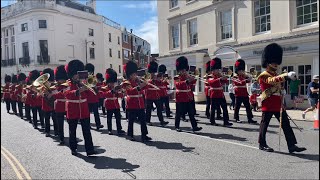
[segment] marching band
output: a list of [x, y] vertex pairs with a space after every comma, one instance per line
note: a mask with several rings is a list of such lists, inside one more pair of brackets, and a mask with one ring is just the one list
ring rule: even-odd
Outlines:
[[[137, 120], [141, 127], [141, 139], [143, 143], [152, 140], [148, 135], [147, 125], [151, 125], [151, 114], [154, 103], [157, 110], [157, 116], [162, 126], [166, 126], [169, 122], [164, 120], [162, 112], [164, 106], [167, 119], [172, 117], [169, 105], [169, 97], [167, 93], [170, 78], [166, 73], [166, 66], [153, 61], [148, 64], [148, 75], [139, 73], [137, 65], [134, 61], [127, 62], [123, 68], [126, 79], [119, 83], [116, 72], [110, 68], [105, 71], [105, 80], [101, 73], [94, 74], [95, 66], [89, 63], [85, 65], [79, 60], [72, 60], [66, 66], [61, 65], [53, 69], [47, 68], [40, 72], [36, 70], [31, 71], [27, 77], [24, 73], [12, 76], [6, 75], [2, 95], [8, 113], [12, 110], [15, 115], [32, 123], [35, 129], [38, 129], [38, 114], [41, 127], [45, 131], [46, 137], [50, 137], [50, 119], [52, 119], [54, 127], [54, 136], [58, 136], [61, 145], [65, 144], [64, 127], [65, 117], [69, 126], [69, 145], [72, 155], [77, 155], [77, 146], [76, 133], [77, 125], [81, 123], [87, 156], [96, 155], [91, 134], [90, 113], [93, 113], [97, 130], [104, 128], [101, 122], [99, 114], [99, 106], [107, 117], [107, 129], [109, 135], [113, 135], [112, 128], [112, 120], [113, 114], [116, 120], [117, 134], [122, 135], [126, 134], [121, 125], [121, 117], [119, 99], [125, 104], [124, 108], [128, 122], [127, 135], [130, 141], [135, 141], [133, 134], [133, 125]], [[182, 56], [175, 61], [177, 74], [174, 78], [176, 111], [175, 116], [175, 128], [177, 132], [181, 132], [180, 121], [188, 113], [193, 132], [202, 130], [195, 118], [196, 111], [193, 90], [198, 80], [205, 82], [206, 109], [205, 113], [211, 124], [217, 126], [216, 119], [220, 119], [221, 109], [223, 114], [223, 126], [228, 127], [234, 125], [230, 122], [226, 99], [224, 95], [223, 85], [230, 81], [234, 87], [235, 97], [235, 104], [234, 117], [235, 121], [241, 123], [239, 116], [239, 110], [242, 102], [246, 108], [248, 123], [255, 123], [250, 105], [247, 89], [247, 83], [251, 83], [253, 75], [245, 72], [245, 60], [237, 59], [235, 63], [235, 76], [230, 70], [224, 71], [221, 58], [215, 57], [206, 63], [206, 74], [203, 79], [192, 73], [186, 57]], [[273, 115], [279, 120], [287, 141], [289, 152], [300, 152], [307, 149], [296, 146], [297, 142], [282, 102], [281, 85], [285, 80], [294, 76], [294, 72], [277, 75], [278, 66], [282, 63], [283, 49], [278, 45], [274, 43], [266, 47], [262, 56], [262, 66], [267, 69], [259, 75], [257, 79], [261, 86], [261, 101], [262, 118], [260, 126], [259, 143], [259, 149], [270, 152], [274, 151], [266, 144], [266, 133], [270, 120]], [[216, 111], [219, 118], [216, 118]], [[25, 110], [23, 115], [23, 105]]]

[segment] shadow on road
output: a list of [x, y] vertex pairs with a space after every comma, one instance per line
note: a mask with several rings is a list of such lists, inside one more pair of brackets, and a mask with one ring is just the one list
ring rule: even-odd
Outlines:
[[231, 134], [216, 134], [208, 133], [200, 132], [196, 132], [196, 134], [201, 136], [205, 136], [215, 139], [227, 139], [239, 141], [243, 142], [248, 140], [247, 139], [242, 137], [235, 136]]
[[199, 153], [192, 151], [196, 148], [192, 147], [187, 147], [185, 146], [181, 143], [166, 142], [160, 141], [152, 141], [145, 143], [147, 146], [151, 146], [155, 147], [159, 149], [166, 149], [177, 150], [181, 150], [183, 152], [189, 152], [193, 154], [199, 155]]
[[[240, 127], [239, 127], [231, 126], [233, 127], [228, 127], [232, 129], [237, 129], [249, 132], [259, 132], [260, 131], [259, 127], [255, 128]], [[268, 133], [277, 134], [278, 132], [270, 130], [268, 130]]]
[[286, 155], [296, 157], [307, 160], [315, 161], [319, 161], [319, 154], [299, 154], [291, 153], [283, 152], [275, 151], [275, 153], [282, 154], [282, 155]]

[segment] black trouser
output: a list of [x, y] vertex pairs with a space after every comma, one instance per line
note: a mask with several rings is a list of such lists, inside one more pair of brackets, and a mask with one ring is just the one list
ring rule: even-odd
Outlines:
[[69, 129], [69, 146], [72, 151], [76, 150], [77, 148], [76, 131], [78, 123], [78, 120], [80, 121], [82, 129], [83, 136], [85, 141], [85, 146], [86, 152], [89, 152], [94, 150], [91, 133], [90, 128], [90, 120], [88, 117], [87, 119], [68, 119]]
[[50, 117], [52, 118], [54, 127], [54, 134], [57, 135], [58, 133], [58, 124], [56, 120], [56, 116], [54, 111], [43, 111], [45, 120], [45, 131], [46, 133], [50, 133]]
[[125, 98], [122, 98], [121, 103], [122, 108], [124, 112], [126, 112], [125, 103]]
[[187, 113], [188, 113], [191, 124], [193, 129], [195, 129], [197, 127], [197, 123], [194, 116], [194, 111], [192, 102], [176, 102], [176, 109], [175, 124], [175, 128], [180, 128], [180, 118], [183, 116]]
[[31, 109], [30, 105], [26, 104], [25, 105], [25, 114], [27, 121], [28, 119], [30, 123], [31, 121]]
[[38, 111], [39, 115], [41, 127], [44, 127], [44, 121], [43, 112], [41, 108], [41, 106], [37, 106], [39, 107], [31, 107], [32, 109], [33, 119], [33, 123], [34, 127], [37, 127], [37, 113]]
[[58, 128], [58, 132], [60, 141], [64, 141], [64, 117], [65, 113], [57, 112], [55, 112], [56, 119], [55, 117], [55, 119], [57, 123]]
[[166, 116], [170, 116], [171, 113], [170, 112], [169, 100], [169, 96], [164, 96], [166, 97], [162, 97], [160, 98], [161, 102], [161, 103], [162, 108], [164, 104], [165, 106]]
[[162, 112], [163, 108], [162, 104], [160, 99], [156, 100], [148, 100], [147, 98], [146, 103], [146, 122], [149, 123], [150, 123], [151, 119], [151, 114], [153, 107], [153, 102], [156, 105], [157, 113], [158, 118], [161, 123], [164, 121]]
[[103, 114], [106, 114], [106, 110], [104, 106], [104, 98], [100, 98], [99, 101], [99, 107], [101, 107]]
[[208, 118], [210, 115], [210, 110], [211, 100], [210, 96], [206, 96], [206, 112], [205, 113]]
[[22, 119], [23, 117], [23, 102], [18, 101], [18, 107], [19, 115]]
[[11, 104], [13, 112], [16, 114], [17, 114], [17, 101], [15, 100], [11, 100]]
[[219, 108], [221, 107], [223, 111], [223, 116], [224, 124], [228, 123], [229, 121], [229, 117], [227, 107], [226, 99], [224, 98], [212, 98], [211, 103], [211, 110], [210, 121], [211, 123], [215, 123], [215, 110], [221, 109]]
[[94, 115], [96, 126], [97, 127], [101, 125], [100, 116], [99, 117], [98, 107], [99, 103], [91, 103], [87, 104], [89, 105], [89, 111], [94, 113]]
[[112, 131], [112, 117], [114, 113], [115, 116], [117, 129], [118, 133], [121, 129], [122, 130], [121, 122], [121, 118], [120, 109], [113, 109], [111, 110], [107, 110], [107, 121], [108, 131]]
[[192, 106], [192, 110], [194, 111], [194, 116], [196, 114], [196, 110], [195, 101], [194, 98], [191, 102]]
[[6, 103], [6, 107], [8, 114], [10, 110], [10, 108], [11, 100], [10, 99], [6, 99], [4, 100]]
[[[267, 129], [269, 125], [271, 119], [273, 115], [277, 118], [278, 121], [280, 121], [280, 112], [262, 112], [262, 118], [260, 126], [259, 139], [259, 141], [258, 141], [261, 146], [265, 146], [267, 145], [266, 140], [266, 135]], [[290, 127], [290, 122], [287, 114], [285, 110], [282, 114], [282, 128], [287, 142], [287, 146], [290, 147], [296, 144], [297, 144], [296, 138], [291, 126]]]
[[148, 133], [147, 127], [146, 124], [145, 113], [144, 109], [139, 109], [131, 110], [127, 109], [128, 115], [129, 124], [128, 125], [128, 132], [127, 130], [128, 136], [133, 137], [133, 123], [137, 118], [140, 123], [141, 129], [141, 134], [143, 137], [147, 135]]
[[229, 93], [230, 98], [231, 100], [230, 107], [233, 107], [234, 110], [235, 106], [235, 97], [234, 93]]
[[246, 109], [246, 112], [248, 121], [251, 121], [253, 117], [253, 116], [250, 105], [249, 98], [250, 97], [236, 97], [235, 100], [236, 100], [236, 104], [234, 114], [234, 118], [235, 120], [239, 120], [239, 111], [242, 103], [243, 103]]

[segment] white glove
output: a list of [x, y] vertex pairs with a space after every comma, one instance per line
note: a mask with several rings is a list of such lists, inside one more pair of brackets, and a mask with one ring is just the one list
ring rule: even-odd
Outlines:
[[292, 71], [288, 73], [288, 78], [292, 79], [290, 80], [295, 80], [296, 76], [296, 73]]

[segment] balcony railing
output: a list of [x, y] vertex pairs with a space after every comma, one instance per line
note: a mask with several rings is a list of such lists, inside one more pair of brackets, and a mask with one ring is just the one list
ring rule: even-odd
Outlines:
[[17, 65], [16, 64], [16, 59], [9, 59], [8, 61], [8, 65], [11, 66]]
[[1, 60], [1, 66], [3, 67], [12, 66], [16, 65], [16, 59], [9, 59], [7, 60]]
[[37, 58], [37, 62], [40, 64], [49, 64], [50, 62], [50, 56], [48, 56], [45, 58], [42, 56], [38, 55]]
[[1, 67], [7, 67], [8, 65], [8, 61], [6, 60], [1, 60]]
[[30, 63], [30, 57], [29, 56], [27, 57], [23, 57], [19, 58], [19, 64], [22, 65], [29, 65]]

